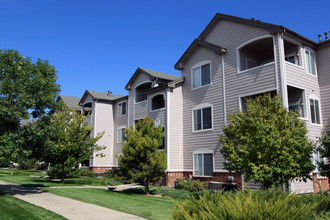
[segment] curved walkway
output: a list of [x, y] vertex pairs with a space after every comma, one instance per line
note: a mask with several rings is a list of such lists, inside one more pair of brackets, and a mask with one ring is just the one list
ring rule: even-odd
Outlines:
[[113, 220], [132, 219], [136, 220], [141, 219], [145, 219], [140, 217], [128, 214], [110, 209], [95, 205], [56, 195], [38, 190], [37, 188], [24, 187], [14, 184], [6, 182], [0, 180], [0, 191], [2, 191], [10, 194], [17, 198], [46, 209], [56, 213], [68, 219], [76, 220], [90, 220], [94, 219], [101, 220], [105, 220], [109, 219]]

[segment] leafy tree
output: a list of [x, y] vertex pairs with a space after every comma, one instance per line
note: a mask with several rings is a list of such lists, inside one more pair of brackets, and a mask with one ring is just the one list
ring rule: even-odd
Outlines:
[[19, 123], [20, 119], [32, 117], [37, 118], [45, 114], [46, 110], [51, 108], [55, 102], [55, 99], [60, 89], [58, 84], [56, 84], [57, 77], [55, 68], [46, 60], [39, 59], [35, 62], [32, 62], [31, 58], [23, 57], [17, 50], [0, 50], [0, 157], [4, 157], [11, 161], [16, 161], [19, 156], [23, 152], [20, 148], [19, 131], [20, 127]]
[[307, 137], [307, 131], [305, 123], [298, 118], [297, 112], [293, 111], [288, 111], [283, 107], [281, 98], [277, 95], [272, 98], [270, 94], [257, 97], [254, 99], [247, 99], [246, 104], [246, 112], [239, 111], [228, 114], [229, 124], [223, 127], [223, 134], [220, 138], [220, 142], [222, 146], [221, 152], [227, 161], [225, 164], [226, 169], [233, 171], [239, 174], [245, 174], [247, 180], [253, 179], [257, 182], [261, 182], [265, 187], [277, 186], [280, 184], [287, 184], [289, 180], [300, 177], [305, 181], [310, 177], [310, 172], [314, 169], [311, 159], [313, 148], [312, 144]]
[[117, 155], [119, 166], [121, 170], [127, 175], [129, 179], [133, 179], [137, 182], [144, 184], [145, 188], [145, 193], [149, 195], [149, 184], [157, 181], [161, 179], [165, 172], [166, 168], [166, 155], [164, 150], [159, 151], [159, 146], [161, 146], [163, 140], [164, 134], [161, 126], [155, 127], [153, 120], [147, 117], [135, 125], [135, 129], [131, 126], [124, 131], [126, 136], [122, 142], [123, 147], [121, 155]]
[[330, 178], [330, 119], [329, 117], [327, 125], [323, 128], [321, 138], [320, 136], [319, 143], [319, 147], [317, 148], [320, 153], [320, 157], [324, 159], [320, 161], [318, 165], [319, 165], [320, 174], [323, 176], [328, 176], [326, 177]]
[[[86, 121], [86, 117], [82, 114], [76, 114], [74, 110], [66, 110], [62, 109], [55, 112], [48, 117], [43, 118], [37, 122], [27, 127], [23, 133], [25, 141], [24, 146], [26, 150], [30, 150], [34, 156], [44, 161], [53, 165], [60, 165], [62, 169], [61, 180], [62, 184], [64, 182], [65, 172], [65, 167], [72, 167], [73, 164], [77, 164], [85, 160], [89, 159], [92, 154], [105, 148], [105, 147], [97, 145], [97, 141], [102, 137], [103, 133], [98, 134], [95, 138], [90, 136], [93, 127], [90, 127]], [[103, 154], [98, 154], [95, 156], [103, 156]]]

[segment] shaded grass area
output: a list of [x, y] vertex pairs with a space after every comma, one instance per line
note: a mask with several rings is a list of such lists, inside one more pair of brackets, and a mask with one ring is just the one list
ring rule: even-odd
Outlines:
[[68, 188], [64, 189], [52, 188], [43, 190], [58, 195], [101, 206], [123, 212], [135, 215], [149, 219], [172, 219], [172, 213], [174, 209], [174, 204], [170, 198], [150, 196], [146, 196], [141, 194], [131, 193], [130, 191], [122, 192], [116, 192], [108, 191], [100, 189], [78, 189]]
[[71, 186], [82, 185], [103, 186], [107, 186], [111, 183], [111, 179], [89, 177], [69, 178], [65, 179], [64, 185], [63, 183], [62, 185], [59, 179], [53, 179], [45, 178], [47, 174], [45, 171], [31, 170], [14, 170], [14, 174], [10, 175], [10, 169], [0, 169], [0, 179], [4, 181], [10, 182], [24, 186], [31, 187], [40, 187], [63, 186]]
[[38, 219], [42, 220], [65, 219], [65, 218], [52, 212], [48, 211], [44, 209], [33, 205], [24, 201], [17, 199], [14, 197], [1, 191], [0, 192], [0, 219], [13, 220], [21, 219], [28, 220], [38, 220]]

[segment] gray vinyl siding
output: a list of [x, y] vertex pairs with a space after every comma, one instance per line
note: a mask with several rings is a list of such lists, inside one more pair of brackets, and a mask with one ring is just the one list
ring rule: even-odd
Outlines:
[[[305, 66], [305, 53], [303, 53], [302, 66], [297, 66], [287, 62], [284, 62], [287, 79], [287, 84], [296, 87], [303, 89], [305, 89], [306, 93], [306, 108], [307, 112], [306, 123], [308, 131], [309, 137], [312, 140], [316, 140], [320, 135], [321, 126], [319, 125], [315, 125], [311, 124], [310, 106], [308, 105], [310, 104], [309, 100], [312, 95], [321, 99], [320, 94], [319, 84], [318, 82], [318, 78], [309, 74], [307, 74]], [[320, 104], [322, 108], [323, 103], [320, 99]]]
[[330, 116], [330, 47], [328, 43], [328, 46], [322, 48], [317, 51], [318, 76], [319, 78], [320, 87], [321, 101], [322, 115], [323, 121], [323, 125], [326, 125]]
[[[182, 76], [186, 78], [183, 88], [183, 120], [183, 125], [184, 131], [183, 135], [184, 155], [184, 169], [193, 170], [193, 151], [203, 148], [214, 149], [215, 157], [215, 164], [214, 171], [224, 170], [223, 164], [224, 160], [219, 151], [218, 135], [222, 133], [221, 128], [224, 124], [222, 84], [222, 73], [221, 56], [215, 55], [214, 52], [203, 47], [198, 47], [185, 64], [185, 67], [182, 72]], [[205, 41], [228, 49], [224, 56], [226, 104], [227, 111], [233, 111], [239, 108], [238, 97], [259, 92], [265, 90], [276, 90], [275, 71], [275, 63], [270, 64], [243, 72], [239, 74], [237, 72], [237, 62], [236, 49], [244, 43], [252, 39], [265, 35], [270, 35], [268, 31], [251, 26], [228, 21], [222, 20], [212, 30], [205, 39]], [[209, 131], [196, 132], [192, 132], [192, 108], [203, 103], [213, 104], [213, 130]], [[211, 60], [212, 81], [212, 85], [192, 90], [191, 89], [191, 67], [197, 63], [206, 60]]]
[[[122, 151], [122, 147], [121, 143], [117, 143], [117, 131], [119, 127], [128, 127], [127, 122], [128, 124], [128, 108], [131, 106], [128, 106], [128, 100], [122, 100], [114, 103], [114, 110], [113, 115], [114, 121], [113, 140], [113, 156], [114, 166], [118, 165], [117, 164], [117, 160], [115, 156], [116, 154], [120, 154]], [[126, 101], [127, 103], [126, 115], [119, 116], [118, 113], [118, 103], [124, 102], [122, 101]]]
[[139, 74], [133, 83], [132, 82], [131, 88], [129, 91], [129, 105], [128, 103], [129, 109], [129, 123], [130, 125], [134, 125], [134, 121], [145, 117], [148, 115], [148, 99], [145, 101], [140, 102], [135, 104], [135, 87], [144, 82], [149, 82], [152, 80], [146, 74], [140, 73], [142, 74]]
[[168, 96], [170, 96], [169, 123], [168, 127], [170, 134], [170, 139], [168, 155], [170, 159], [168, 170], [183, 170], [183, 105], [182, 86], [177, 86], [176, 88], [172, 89]]
[[313, 181], [311, 180], [307, 180], [307, 182], [302, 181], [298, 180], [294, 180], [292, 184], [292, 188], [291, 190], [292, 192], [301, 193], [312, 193], [313, 191]]
[[[183, 86], [183, 140], [183, 152], [184, 170], [193, 170], [193, 152], [200, 149], [209, 149], [214, 150], [215, 156], [215, 169], [223, 169], [222, 163], [225, 161], [220, 154], [219, 149], [218, 136], [220, 133], [221, 127], [223, 124], [223, 105], [222, 92], [221, 57], [217, 55], [212, 51], [203, 47], [198, 47], [185, 65], [185, 68], [182, 72], [182, 76], [185, 77], [185, 82]], [[213, 120], [212, 122], [213, 130], [194, 132], [192, 130], [192, 110], [195, 106], [206, 103], [213, 105]], [[191, 67], [197, 63], [206, 60], [211, 60], [211, 74], [212, 84], [196, 89], [191, 90]]]

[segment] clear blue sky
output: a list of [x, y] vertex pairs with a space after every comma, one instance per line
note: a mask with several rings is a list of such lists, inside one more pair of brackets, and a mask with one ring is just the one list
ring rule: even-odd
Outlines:
[[174, 65], [191, 43], [202, 31], [217, 12], [247, 18], [254, 17], [265, 22], [283, 25], [317, 42], [317, 34], [330, 30], [330, 0], [317, 1], [297, 0], [286, 1], [278, 0], [274, 1], [232, 0], [198, 0], [169, 0], [158, 1], [133, 0], [129, 1], [117, 0], [0, 0], [0, 49], [17, 49], [24, 56], [47, 59], [58, 71], [58, 83], [61, 87], [61, 94], [81, 97], [86, 89], [104, 92], [111, 91], [116, 94], [126, 95], [127, 91], [123, 88], [137, 68], [141, 67], [178, 75], [181, 73], [174, 69]]

